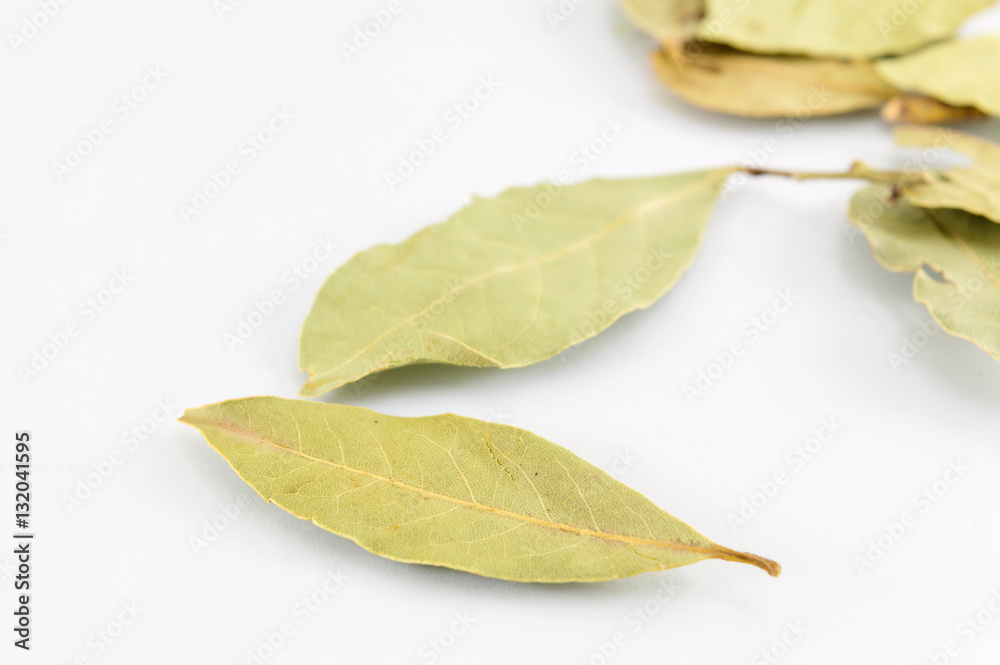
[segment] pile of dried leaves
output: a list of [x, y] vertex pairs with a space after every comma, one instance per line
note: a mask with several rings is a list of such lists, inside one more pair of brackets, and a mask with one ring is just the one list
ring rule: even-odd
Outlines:
[[[398, 245], [380, 245], [359, 253], [334, 272], [321, 289], [301, 333], [298, 364], [309, 374], [301, 394], [312, 398], [384, 370], [420, 362], [510, 369], [543, 361], [605, 330], [623, 315], [652, 305], [679, 280], [695, 258], [715, 203], [730, 179], [766, 174], [805, 179], [848, 178], [869, 181], [849, 205], [849, 220], [865, 234], [886, 269], [915, 273], [914, 293], [946, 331], [974, 342], [1000, 360], [1000, 145], [951, 130], [913, 126], [896, 130], [899, 144], [919, 149], [904, 171], [881, 171], [859, 163], [843, 173], [776, 172], [737, 166], [650, 177], [512, 188], [491, 199], [478, 198], [444, 222], [424, 229]], [[403, 419], [349, 406], [255, 396], [188, 410], [182, 420], [196, 427], [264, 499], [387, 558], [444, 566], [510, 580], [539, 582], [600, 581], [716, 558], [753, 564], [776, 576], [781, 568], [770, 560], [721, 547], [620, 482], [558, 445], [519, 428], [450, 415]], [[653, 59], [662, 78], [678, 94], [703, 107], [743, 115], [832, 114], [884, 104], [884, 115], [923, 122], [1000, 113], [1000, 38], [947, 41], [961, 21], [990, 2], [983, 0], [924, 0], [913, 15], [895, 0], [705, 0], [622, 0], [631, 17], [662, 44]], [[938, 172], [928, 169], [949, 149], [971, 157], [972, 165]]]
[[719, 112], [750, 117], [823, 116], [882, 106], [882, 115], [889, 121], [932, 125], [985, 116], [1000, 116], [1000, 79], [995, 64], [1000, 58], [1000, 35], [955, 41], [954, 32], [968, 16], [993, 4], [995, 0], [929, 0], [907, 3], [896, 0], [811, 0], [805, 3], [782, 0], [621, 0], [622, 6], [635, 25], [657, 39], [661, 46], [651, 57], [658, 76], [673, 92], [696, 106]]

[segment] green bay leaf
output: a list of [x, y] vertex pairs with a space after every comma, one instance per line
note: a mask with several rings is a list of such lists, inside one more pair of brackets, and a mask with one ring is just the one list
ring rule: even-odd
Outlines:
[[952, 150], [965, 154], [974, 161], [970, 167], [953, 168], [942, 172], [928, 172], [927, 181], [906, 186], [903, 191], [910, 202], [923, 208], [956, 208], [985, 217], [1000, 224], [1000, 145], [975, 136], [944, 128], [920, 127], [898, 127], [894, 134], [899, 145], [932, 149], [917, 156], [917, 160], [936, 161], [941, 152]]
[[377, 555], [405, 562], [437, 565], [503, 579], [527, 582], [593, 582], [615, 579], [715, 558], [753, 564], [776, 576], [781, 571], [778, 563], [721, 547], [656, 506], [649, 499], [561, 447], [523, 429], [448, 414], [418, 418], [392, 417], [361, 408], [271, 397], [251, 397], [187, 410], [181, 421], [196, 427], [242, 478], [264, 498], [296, 516], [352, 540]]
[[781, 117], [804, 118], [842, 113], [880, 106], [897, 92], [876, 74], [871, 63], [863, 60], [847, 61], [786, 56], [769, 56], [749, 54], [726, 47], [708, 44], [691, 44], [682, 50], [661, 50], [653, 54], [653, 66], [661, 80], [676, 94], [696, 106], [718, 112], [750, 117]]
[[905, 198], [898, 200], [891, 186], [875, 185], [861, 190], [851, 201], [850, 218], [867, 236], [880, 263], [892, 271], [915, 272], [914, 297], [924, 303], [943, 329], [978, 345], [996, 358], [1000, 360], [1000, 226], [983, 217], [956, 209], [925, 209], [912, 204]]
[[952, 36], [960, 24], [975, 12], [994, 4], [994, 0], [923, 0], [906, 3], [899, 0], [813, 0], [793, 2], [788, 0], [706, 0], [706, 15], [699, 29], [699, 39], [726, 44], [747, 51], [769, 54], [793, 54], [820, 57], [864, 58], [908, 52], [926, 44]]
[[301, 394], [313, 397], [377, 371], [415, 363], [441, 363], [479, 367], [513, 368], [539, 362], [599, 333], [626, 313], [649, 306], [673, 286], [693, 260], [713, 206], [731, 167], [642, 179], [596, 180], [574, 185], [549, 185], [509, 189], [493, 199], [478, 199], [445, 222], [426, 228], [399, 245], [380, 245], [356, 255], [334, 273], [322, 287], [304, 325], [300, 342], [299, 365], [310, 374]]
[[944, 42], [905, 56], [880, 61], [877, 65], [878, 73], [889, 83], [902, 90], [921, 93], [956, 107], [973, 107], [989, 115], [1000, 116], [1000, 75], [998, 71], [1000, 60], [1000, 36], [984, 36], [965, 40]]

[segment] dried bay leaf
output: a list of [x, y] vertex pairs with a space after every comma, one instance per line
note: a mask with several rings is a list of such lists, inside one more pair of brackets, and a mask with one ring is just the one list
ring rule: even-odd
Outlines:
[[720, 547], [643, 496], [558, 445], [522, 429], [448, 414], [419, 418], [390, 417], [363, 408], [255, 396], [187, 410], [180, 420], [199, 429], [207, 440], [264, 499], [327, 530], [349, 538], [377, 555], [405, 562], [438, 565], [492, 577], [525, 582], [604, 581], [715, 558], [753, 564], [776, 576], [781, 568], [775, 562]]
[[868, 61], [846, 61], [788, 56], [765, 56], [750, 54], [711, 44], [690, 45], [681, 52], [660, 50], [652, 55], [653, 66], [661, 80], [676, 94], [698, 107], [720, 112], [749, 117], [806, 117], [836, 114], [880, 106], [897, 92], [882, 80]]
[[985, 36], [966, 40], [943, 42], [909, 55], [880, 61], [877, 65], [877, 71], [887, 82], [902, 90], [921, 93], [956, 107], [971, 106], [989, 115], [1000, 116], [1000, 75], [997, 70], [1000, 59], [1000, 36]]
[[978, 137], [944, 128], [918, 127], [900, 127], [895, 130], [896, 141], [903, 146], [912, 146], [932, 149], [927, 158], [936, 160], [939, 152], [946, 150], [958, 151], [973, 159], [974, 163], [968, 167], [954, 168], [941, 172], [927, 172], [926, 182], [907, 185], [904, 189], [905, 196], [911, 203], [926, 208], [956, 208], [988, 218], [994, 222], [1000, 223], [1000, 145]]
[[866, 58], [907, 52], [929, 43], [950, 37], [964, 20], [979, 10], [993, 5], [995, 0], [923, 0], [909, 4], [894, 0], [813, 0], [794, 2], [787, 0], [706, 0], [706, 15], [699, 29], [699, 39], [726, 44], [747, 51], [768, 54], [787, 54], [820, 57]]
[[985, 113], [971, 106], [954, 106], [925, 95], [907, 94], [901, 94], [894, 97], [884, 105], [881, 111], [882, 118], [888, 122], [895, 123], [932, 125], [943, 125], [988, 117]]
[[693, 37], [704, 14], [704, 0], [621, 0], [620, 4], [623, 10], [636, 27], [654, 37], [662, 44], [680, 44]]
[[[905, 198], [897, 201], [892, 186], [874, 185], [861, 190], [851, 201], [850, 220], [866, 234], [880, 263], [892, 271], [915, 272], [914, 297], [924, 303], [943, 329], [978, 345], [996, 358], [1000, 360], [1000, 226], [983, 217], [956, 209], [925, 209], [912, 204]], [[925, 268], [935, 271], [941, 279], [930, 274]]]
[[426, 228], [397, 246], [381, 245], [357, 254], [333, 274], [322, 287], [304, 325], [300, 342], [299, 365], [310, 374], [301, 394], [312, 397], [380, 370], [416, 363], [442, 363], [480, 367], [518, 367], [544, 360], [602, 331], [625, 313], [649, 306], [673, 286], [692, 261], [724, 181], [734, 169], [726, 168], [648, 178], [592, 181], [580, 184], [512, 188], [491, 199], [478, 199], [445, 222]]

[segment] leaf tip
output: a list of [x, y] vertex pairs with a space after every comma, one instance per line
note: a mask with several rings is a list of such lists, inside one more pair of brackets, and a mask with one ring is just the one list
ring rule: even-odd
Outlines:
[[310, 398], [317, 397], [323, 394], [322, 390], [318, 386], [314, 384], [311, 377], [310, 377], [300, 389], [298, 394], [302, 397]]
[[720, 548], [720, 552], [716, 557], [721, 559], [749, 564], [757, 567], [763, 570], [773, 577], [778, 577], [782, 570], [781, 565], [775, 561], [764, 558], [753, 554], [731, 550], [724, 548]]
[[190, 407], [185, 409], [184, 413], [181, 416], [177, 418], [177, 421], [198, 429], [199, 429], [198, 424], [201, 420], [198, 416], [199, 411], [201, 411], [202, 407]]
[[781, 565], [778, 562], [759, 557], [750, 562], [764, 570], [772, 577], [776, 577], [780, 576], [782, 569]]

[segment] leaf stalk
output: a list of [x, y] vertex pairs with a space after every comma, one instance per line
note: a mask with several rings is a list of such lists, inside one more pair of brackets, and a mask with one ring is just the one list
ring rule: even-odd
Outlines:
[[904, 186], [922, 183], [931, 182], [931, 173], [925, 169], [897, 171], [886, 171], [875, 169], [861, 162], [855, 162], [848, 171], [840, 172], [804, 172], [777, 170], [745, 166], [736, 168], [736, 172], [754, 176], [766, 175], [791, 178], [796, 180], [839, 179], [866, 180], [870, 182], [884, 183], [896, 186]]

